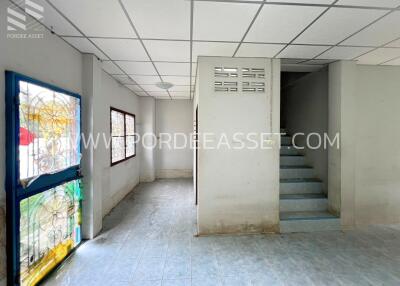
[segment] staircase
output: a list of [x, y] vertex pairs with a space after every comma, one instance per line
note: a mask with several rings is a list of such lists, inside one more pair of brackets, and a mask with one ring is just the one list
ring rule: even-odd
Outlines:
[[321, 231], [334, 230], [340, 230], [340, 219], [328, 212], [328, 200], [325, 194], [322, 190], [322, 181], [315, 177], [314, 168], [306, 165], [305, 157], [298, 152], [292, 145], [292, 138], [289, 136], [281, 136], [280, 164], [280, 233]]

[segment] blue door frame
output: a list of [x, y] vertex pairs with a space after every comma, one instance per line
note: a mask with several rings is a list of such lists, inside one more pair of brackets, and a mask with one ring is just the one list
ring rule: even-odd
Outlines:
[[[24, 188], [19, 181], [19, 132], [20, 128], [19, 111], [19, 82], [23, 81], [74, 97], [79, 99], [81, 113], [81, 96], [76, 94], [44, 82], [10, 71], [6, 71], [6, 93], [5, 95], [6, 109], [5, 119], [6, 123], [6, 178], [5, 182], [6, 198], [6, 202], [7, 260], [7, 285], [11, 286], [20, 285], [20, 249], [19, 245], [20, 237], [20, 201], [27, 198], [67, 182], [81, 178], [80, 164], [69, 168], [53, 174], [47, 174], [39, 176], [33, 183]], [[81, 152], [81, 143], [79, 147]], [[80, 119], [80, 126], [82, 124]]]

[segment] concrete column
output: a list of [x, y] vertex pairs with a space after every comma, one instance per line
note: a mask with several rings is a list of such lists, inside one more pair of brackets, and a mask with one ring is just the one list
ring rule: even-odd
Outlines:
[[[92, 239], [102, 230], [102, 201], [101, 182], [98, 177], [99, 171], [95, 159], [95, 153], [94, 146], [90, 145], [87, 149], [82, 143], [82, 173], [84, 177], [83, 182], [84, 195], [83, 208], [82, 235], [84, 239]], [[95, 115], [96, 97], [99, 93], [101, 88], [101, 62], [94, 56], [86, 53], [83, 57], [83, 75], [82, 88], [83, 92], [82, 103], [82, 131], [87, 143], [89, 136], [95, 137]]]
[[[200, 77], [198, 93], [200, 145], [198, 163], [198, 234], [203, 235], [225, 233], [250, 233], [277, 232], [279, 228], [279, 135], [269, 137], [262, 143], [270, 148], [263, 148], [259, 145], [252, 149], [252, 139], [246, 136], [250, 134], [263, 134], [275, 132], [279, 132], [280, 118], [280, 60], [247, 58], [200, 57], [198, 63], [198, 80]], [[214, 69], [219, 66], [224, 67], [237, 67], [239, 74], [243, 68], [260, 68], [265, 70], [264, 82], [265, 86], [265, 92], [251, 94], [244, 92], [218, 92], [214, 90]], [[225, 145], [218, 148], [218, 144], [224, 137], [228, 143], [229, 147]], [[242, 77], [238, 76], [238, 85], [241, 89]], [[236, 140], [234, 136], [240, 134], [245, 134]], [[235, 81], [235, 77], [228, 80]], [[252, 137], [258, 142], [262, 141]]]
[[354, 162], [355, 152], [354, 148], [355, 144], [355, 113], [356, 109], [355, 102], [357, 75], [357, 67], [355, 62], [351, 61], [340, 61], [329, 65], [329, 123], [328, 132], [331, 139], [340, 134], [340, 150], [335, 146], [328, 149], [328, 189], [329, 207], [331, 211], [341, 216], [342, 228], [351, 228], [354, 226], [355, 194], [355, 187], [354, 183], [355, 179]]
[[156, 140], [154, 136], [155, 134], [155, 116], [156, 112], [155, 107], [155, 99], [151, 97], [140, 97], [139, 99], [141, 115], [140, 121], [137, 125], [139, 129], [139, 132], [142, 137], [145, 136], [142, 141], [144, 145], [139, 144], [141, 149], [140, 156], [140, 182], [151, 182], [155, 180], [155, 148], [145, 148], [142, 146], [150, 146], [156, 143], [154, 140]]

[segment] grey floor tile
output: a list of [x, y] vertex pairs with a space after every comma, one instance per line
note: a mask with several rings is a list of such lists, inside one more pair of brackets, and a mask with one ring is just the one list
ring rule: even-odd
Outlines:
[[196, 277], [192, 277], [192, 286], [219, 286], [221, 285], [221, 281], [219, 277], [214, 275], [206, 275], [202, 277], [198, 276]]
[[159, 180], [152, 183], [141, 184], [122, 201], [104, 220], [102, 233], [95, 239], [84, 244], [58, 269], [42, 284], [60, 286], [90, 285], [101, 286], [157, 286], [166, 285], [219, 286], [223, 285], [234, 286], [314, 285], [367, 286], [373, 285], [396, 286], [400, 285], [400, 225], [376, 226], [345, 232], [302, 233], [298, 234], [194, 237], [196, 229], [196, 209], [193, 203], [193, 191], [190, 179], [177, 179], [175, 180]]
[[190, 279], [191, 277], [191, 261], [190, 257], [169, 257], [171, 258], [167, 258], [164, 269], [164, 272], [163, 279], [177, 279], [186, 278]]
[[249, 276], [245, 276], [237, 275], [235, 276], [226, 276], [221, 278], [221, 285], [226, 286], [252, 286], [251, 277]]
[[130, 286], [161, 286], [162, 280], [149, 280], [145, 281], [141, 280], [135, 280], [130, 283]]
[[162, 279], [163, 275], [163, 272], [165, 264], [165, 258], [156, 258], [142, 257], [138, 263], [137, 267], [133, 274], [133, 280], [158, 280]]
[[164, 279], [162, 282], [162, 286], [191, 286], [191, 279]]

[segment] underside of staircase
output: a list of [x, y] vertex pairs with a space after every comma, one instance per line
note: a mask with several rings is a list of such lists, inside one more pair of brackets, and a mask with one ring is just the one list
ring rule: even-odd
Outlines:
[[306, 164], [306, 158], [292, 145], [292, 136], [281, 136], [280, 164], [280, 229], [281, 233], [322, 231], [335, 230], [340, 230], [340, 219], [332, 214], [328, 210], [328, 200], [326, 195], [322, 189], [322, 181], [316, 177], [313, 167]]

